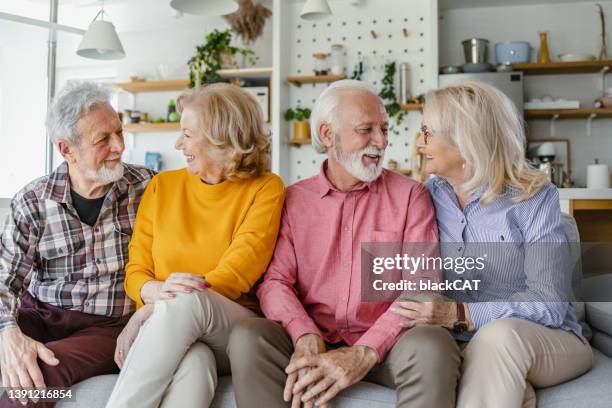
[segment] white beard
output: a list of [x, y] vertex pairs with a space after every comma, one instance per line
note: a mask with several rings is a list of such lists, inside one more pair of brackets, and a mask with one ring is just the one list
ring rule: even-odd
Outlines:
[[[336, 136], [333, 151], [334, 157], [345, 170], [354, 177], [364, 182], [370, 182], [376, 179], [381, 175], [383, 168], [382, 166], [385, 152], [384, 150], [380, 150], [372, 146], [369, 146], [359, 151], [348, 154], [346, 154], [343, 150], [338, 136]], [[362, 163], [362, 156], [365, 154], [375, 154], [380, 156], [377, 164], [373, 164], [366, 166]]]
[[100, 169], [96, 170], [89, 168], [85, 168], [85, 175], [90, 179], [94, 180], [99, 183], [104, 185], [112, 183], [122, 178], [124, 173], [124, 167], [120, 161], [113, 169], [108, 168], [104, 163]]

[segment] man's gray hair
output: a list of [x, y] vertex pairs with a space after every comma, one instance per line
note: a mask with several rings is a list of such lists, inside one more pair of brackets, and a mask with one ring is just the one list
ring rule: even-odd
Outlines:
[[327, 150], [326, 146], [321, 142], [319, 131], [320, 123], [326, 123], [330, 125], [332, 129], [336, 128], [337, 116], [337, 108], [339, 107], [342, 91], [348, 90], [368, 92], [375, 96], [379, 99], [381, 106], [384, 112], [384, 104], [378, 95], [376, 88], [362, 81], [346, 79], [348, 80], [336, 81], [323, 91], [316, 101], [312, 111], [310, 121], [312, 145], [318, 153], [325, 153]]
[[66, 139], [75, 145], [79, 145], [79, 136], [77, 130], [77, 123], [82, 116], [86, 114], [92, 109], [98, 106], [110, 103], [111, 92], [107, 86], [101, 84], [90, 82], [78, 82], [69, 82], [56, 96], [48, 110], [46, 124], [47, 130], [52, 141], [56, 143], [61, 139]]

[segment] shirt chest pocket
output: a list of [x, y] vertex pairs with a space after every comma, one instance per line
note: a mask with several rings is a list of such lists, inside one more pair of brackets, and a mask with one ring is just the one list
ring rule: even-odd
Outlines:
[[43, 262], [55, 261], [64, 258], [72, 257], [78, 251], [81, 242], [80, 238], [80, 234], [59, 233], [57, 234], [44, 234], [39, 243], [38, 248], [39, 256]]

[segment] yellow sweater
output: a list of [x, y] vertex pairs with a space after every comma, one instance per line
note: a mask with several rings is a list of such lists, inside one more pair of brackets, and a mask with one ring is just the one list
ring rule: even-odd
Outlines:
[[249, 292], [252, 287], [265, 271], [273, 253], [276, 241], [284, 198], [284, 188], [282, 180], [275, 174], [267, 173], [258, 178], [237, 182], [226, 181], [215, 185], [208, 185], [185, 169], [160, 173], [152, 179], [144, 194], [139, 207], [129, 248], [129, 261], [126, 267], [125, 289], [129, 297], [135, 301], [138, 308], [143, 305], [140, 293], [142, 286], [149, 280], [165, 280], [172, 272], [187, 272], [204, 276], [216, 292], [234, 300]]

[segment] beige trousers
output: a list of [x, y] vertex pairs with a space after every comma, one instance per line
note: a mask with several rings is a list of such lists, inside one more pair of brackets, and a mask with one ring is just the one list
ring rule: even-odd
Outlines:
[[174, 299], [155, 302], [154, 312], [142, 327], [139, 334], [131, 348], [107, 405], [107, 408], [148, 407], [208, 407], [212, 402], [217, 382], [217, 373], [222, 376], [230, 373], [230, 365], [226, 350], [231, 329], [237, 321], [256, 316], [253, 312], [211, 290], [186, 294], [178, 294]]
[[545, 387], [555, 385], [574, 378], [591, 369], [593, 355], [589, 344], [585, 343], [574, 334], [561, 329], [553, 329], [529, 321], [517, 319], [501, 319], [492, 322], [479, 329], [463, 351], [462, 373], [458, 393], [457, 408], [481, 408], [494, 407], [499, 408], [536, 407], [536, 395], [533, 387]]
[[[376, 365], [368, 374], [364, 380], [396, 389], [396, 406], [415, 408], [454, 408], [460, 361], [459, 348], [446, 329], [432, 326], [419, 326], [407, 331], [396, 343], [382, 363]], [[283, 401], [283, 391], [287, 377], [285, 371], [293, 351], [292, 341], [282, 327], [276, 323], [266, 319], [257, 318], [240, 321], [231, 333], [228, 349], [232, 370], [232, 379], [238, 408], [264, 408], [288, 407], [292, 404]]]

